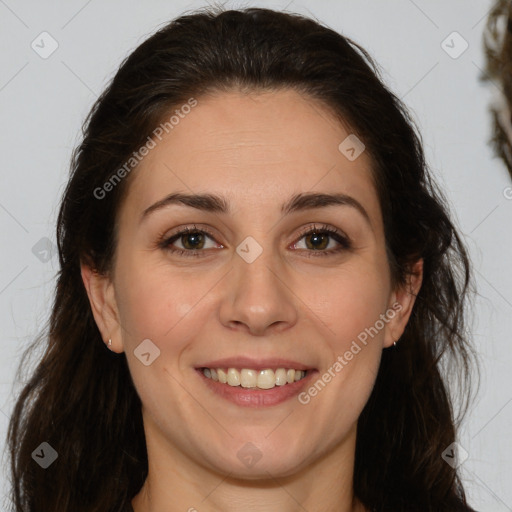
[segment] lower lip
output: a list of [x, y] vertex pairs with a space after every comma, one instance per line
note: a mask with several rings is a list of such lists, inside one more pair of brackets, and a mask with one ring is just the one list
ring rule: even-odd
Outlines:
[[282, 403], [298, 395], [309, 382], [317, 370], [310, 370], [304, 378], [298, 381], [269, 389], [265, 390], [257, 388], [244, 388], [240, 386], [232, 386], [218, 382], [204, 376], [202, 370], [198, 369], [196, 370], [203, 381], [211, 390], [220, 396], [240, 406], [256, 408], [272, 406]]

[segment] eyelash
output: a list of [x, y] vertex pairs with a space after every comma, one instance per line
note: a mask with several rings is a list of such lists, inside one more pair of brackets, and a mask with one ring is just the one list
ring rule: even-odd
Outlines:
[[[336, 249], [314, 251], [316, 250], [304, 250], [310, 254], [306, 257], [329, 256], [334, 255], [342, 251], [351, 249], [352, 245], [349, 238], [337, 230], [326, 225], [319, 228], [315, 225], [311, 227], [305, 228], [299, 235], [298, 241], [308, 235], [315, 234], [326, 234], [340, 244]], [[170, 248], [171, 244], [183, 235], [194, 233], [200, 233], [208, 235], [211, 239], [215, 240], [214, 235], [206, 228], [197, 229], [195, 224], [193, 228], [187, 227], [176, 233], [158, 242], [158, 246], [162, 249], [169, 252], [180, 256], [193, 257], [202, 257], [205, 250], [198, 250], [176, 249]]]

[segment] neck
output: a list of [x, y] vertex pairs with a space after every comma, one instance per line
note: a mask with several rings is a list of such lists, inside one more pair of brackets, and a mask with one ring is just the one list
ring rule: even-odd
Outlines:
[[134, 512], [214, 512], [220, 510], [227, 512], [243, 510], [247, 512], [264, 512], [277, 509], [281, 512], [295, 512], [302, 509], [311, 512], [362, 512], [366, 510], [353, 494], [353, 473], [355, 449], [355, 426], [339, 445], [293, 474], [280, 475], [278, 469], [273, 473], [266, 470], [250, 479], [237, 478], [228, 471], [222, 473], [193, 460], [180, 450], [164, 441], [154, 424], [147, 425], [148, 453], [148, 476], [141, 490], [132, 501]]

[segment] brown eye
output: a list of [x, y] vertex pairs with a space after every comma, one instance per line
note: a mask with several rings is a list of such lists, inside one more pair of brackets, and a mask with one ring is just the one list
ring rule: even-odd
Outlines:
[[184, 234], [180, 235], [181, 237], [181, 242], [184, 247], [189, 250], [202, 249], [204, 245], [205, 241], [204, 236], [201, 232], [191, 232]]
[[[163, 240], [159, 244], [160, 248], [171, 253], [187, 256], [204, 256], [210, 252], [205, 249], [216, 248], [221, 248], [224, 246], [217, 244], [212, 234], [205, 229], [200, 229], [194, 226], [192, 229], [188, 227]], [[207, 245], [210, 240], [211, 245], [207, 247]], [[176, 248], [175, 244], [178, 244]]]
[[[294, 247], [300, 249], [305, 249], [308, 256], [310, 255], [317, 256], [326, 256], [333, 255], [342, 251], [350, 249], [352, 246], [348, 237], [339, 231], [328, 226], [324, 226], [320, 228], [314, 226], [301, 233], [300, 240], [305, 239], [305, 247], [297, 247], [299, 242], [294, 243]], [[336, 245], [328, 250], [327, 249], [332, 241], [334, 241]]]
[[324, 249], [328, 246], [329, 242], [330, 235], [324, 233], [312, 232], [310, 235], [306, 236], [306, 240], [310, 240], [310, 243], [306, 242], [308, 248], [313, 250]]

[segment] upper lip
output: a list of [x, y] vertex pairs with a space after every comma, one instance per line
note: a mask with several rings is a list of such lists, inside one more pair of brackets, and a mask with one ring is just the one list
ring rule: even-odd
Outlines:
[[313, 369], [311, 366], [295, 361], [289, 359], [274, 357], [275, 358], [255, 359], [240, 356], [242, 357], [234, 357], [219, 359], [202, 363], [195, 368], [232, 368], [262, 370], [272, 368], [280, 368], [302, 370], [309, 370]]

